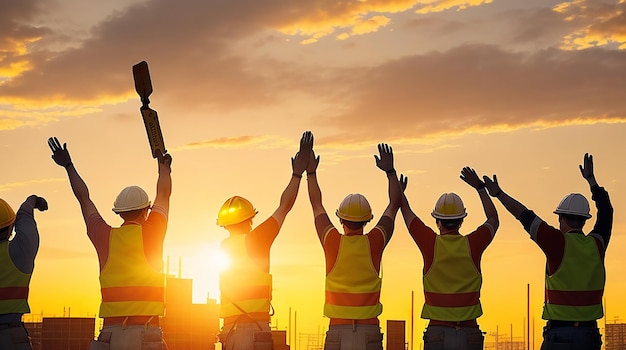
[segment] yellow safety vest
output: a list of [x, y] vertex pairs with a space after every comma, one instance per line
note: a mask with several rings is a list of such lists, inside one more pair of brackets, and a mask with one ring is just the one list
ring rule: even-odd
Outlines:
[[466, 236], [458, 235], [437, 235], [436, 239], [433, 263], [423, 277], [425, 300], [421, 316], [423, 318], [444, 321], [462, 321], [475, 319], [482, 315], [482, 310], [479, 298], [482, 278], [472, 259], [468, 240]]
[[262, 270], [250, 257], [246, 249], [246, 235], [235, 235], [227, 238], [222, 242], [221, 250], [229, 256], [231, 263], [229, 268], [221, 272], [220, 277], [220, 293], [221, 297], [220, 310], [220, 318], [227, 318], [242, 315], [248, 315], [255, 319], [259, 319], [264, 316], [269, 316], [272, 288], [272, 276], [267, 272]]
[[109, 252], [106, 264], [100, 274], [102, 301], [100, 308], [100, 317], [137, 316], [164, 316], [164, 276], [161, 272], [154, 269], [149, 263], [144, 253], [142, 226], [132, 224], [111, 229]]
[[342, 235], [335, 264], [330, 272], [326, 275], [324, 315], [330, 318], [334, 318], [354, 320], [375, 318], [382, 313], [382, 305], [380, 301], [380, 295], [382, 280], [373, 265], [368, 237], [364, 235], [358, 235], [350, 236]]
[[15, 265], [9, 255], [9, 240], [0, 242], [0, 314], [17, 313], [30, 313], [28, 302], [29, 285], [32, 274], [26, 274], [20, 271]]
[[546, 289], [546, 298], [543, 311], [542, 318], [548, 320], [581, 321], [587, 321], [599, 319], [603, 316], [602, 300], [605, 282], [605, 270], [596, 242], [593, 237], [578, 233], [565, 233], [565, 248], [562, 263], [554, 274], [550, 276], [546, 275], [545, 283]]

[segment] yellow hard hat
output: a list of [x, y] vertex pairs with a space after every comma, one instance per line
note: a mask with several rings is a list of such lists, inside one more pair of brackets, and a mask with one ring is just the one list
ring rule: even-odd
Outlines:
[[227, 226], [243, 222], [244, 221], [253, 218], [258, 212], [253, 206], [251, 202], [240, 196], [233, 196], [226, 201], [219, 210], [217, 220], [217, 225], [222, 226]]
[[141, 187], [132, 185], [125, 188], [120, 192], [115, 201], [112, 210], [116, 213], [126, 212], [145, 208], [150, 206], [151, 203], [147, 194]]
[[556, 214], [561, 214], [581, 216], [587, 218], [591, 218], [589, 202], [587, 200], [582, 194], [576, 193], [571, 193], [563, 198], [554, 212]]
[[439, 198], [436, 203], [435, 207], [431, 214], [434, 218], [441, 219], [459, 219], [463, 218], [467, 215], [466, 210], [462, 201], [460, 197], [454, 193], [443, 193]]
[[0, 228], [4, 228], [7, 227], [15, 222], [16, 216], [13, 210], [9, 204], [4, 200], [0, 198]]
[[359, 194], [350, 194], [344, 198], [339, 207], [336, 211], [336, 215], [340, 218], [348, 221], [355, 222], [365, 222], [370, 221], [373, 217], [371, 208], [367, 200], [363, 195]]

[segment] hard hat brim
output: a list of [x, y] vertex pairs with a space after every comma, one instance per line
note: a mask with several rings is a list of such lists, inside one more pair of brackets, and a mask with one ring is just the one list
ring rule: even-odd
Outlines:
[[579, 212], [565, 210], [561, 209], [558, 209], [553, 212], [553, 213], [559, 215], [569, 215], [580, 216], [585, 218], [588, 219], [592, 217], [592, 215], [587, 213], [584, 214]]
[[448, 216], [437, 213], [434, 210], [431, 214], [431, 216], [437, 219], [450, 220], [466, 218], [467, 214], [466, 212], [461, 214], [453, 215]]

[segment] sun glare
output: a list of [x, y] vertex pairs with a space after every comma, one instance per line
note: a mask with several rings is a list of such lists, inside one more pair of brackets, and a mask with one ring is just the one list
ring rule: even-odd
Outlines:
[[230, 260], [228, 256], [217, 247], [201, 247], [201, 250], [196, 250], [194, 254], [186, 255], [182, 260], [182, 278], [191, 278], [193, 281], [193, 301], [199, 303], [205, 303], [207, 298], [219, 300], [219, 276], [220, 272], [226, 269], [230, 266]]

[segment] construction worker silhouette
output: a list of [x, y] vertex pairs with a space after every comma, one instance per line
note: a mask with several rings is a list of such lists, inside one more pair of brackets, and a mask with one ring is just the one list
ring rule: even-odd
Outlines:
[[400, 205], [401, 191], [394, 167], [392, 148], [386, 144], [378, 144], [379, 157], [374, 155], [377, 167], [386, 173], [388, 182], [389, 203], [375, 227], [367, 233], [363, 233], [365, 226], [373, 217], [370, 205], [364, 196], [357, 193], [346, 196], [335, 213], [340, 219], [344, 234], [340, 234], [330, 220], [322, 203], [322, 197], [316, 173], [320, 158], [312, 152], [307, 171], [308, 189], [316, 230], [325, 254], [326, 270], [324, 316], [330, 318], [324, 346], [324, 350], [348, 350], [357, 349], [382, 350], [382, 337], [378, 317], [382, 312], [383, 305], [379, 302], [382, 283], [380, 268], [383, 251], [392, 237], [395, 218]]
[[[23, 314], [30, 313], [28, 301], [29, 285], [34, 268], [34, 262], [39, 246], [39, 235], [34, 216], [34, 208], [43, 211], [48, 210], [48, 204], [44, 198], [31, 194], [23, 203], [16, 214], [8, 203], [0, 198], [0, 349], [7, 350], [28, 350], [32, 349], [29, 335], [22, 321]], [[15, 229], [15, 236], [10, 240], [13, 229]]]
[[[478, 191], [487, 220], [470, 234], [461, 235], [459, 230], [467, 213], [461, 198], [454, 193], [444, 193], [439, 197], [431, 214], [435, 219], [439, 234], [425, 224], [411, 209], [405, 195], [403, 195], [401, 210], [410, 234], [422, 253], [424, 264], [423, 272], [424, 302], [421, 317], [430, 320], [424, 334], [424, 350], [436, 349], [449, 350], [474, 350], [483, 349], [484, 338], [476, 319], [483, 314], [479, 298], [482, 283], [481, 264], [481, 256], [492, 241], [499, 226], [497, 211], [485, 188], [484, 184], [472, 168], [466, 167], [461, 170], [461, 179]], [[407, 178], [400, 178], [404, 190], [408, 182]]]
[[252, 230], [252, 221], [258, 212], [248, 200], [239, 196], [230, 197], [221, 207], [217, 216], [217, 225], [224, 227], [230, 234], [221, 244], [221, 250], [229, 256], [231, 265], [220, 273], [220, 316], [223, 320], [223, 330], [218, 336], [224, 350], [272, 350], [272, 339], [269, 325], [272, 294], [272, 277], [270, 273], [270, 249], [287, 215], [294, 205], [298, 192], [302, 175], [307, 166], [312, 145], [312, 134], [308, 131], [303, 133], [300, 143], [300, 149], [292, 159], [292, 175], [288, 184], [280, 198], [279, 206], [269, 218]]
[[594, 173], [592, 155], [584, 154], [583, 165], [579, 165], [582, 176], [588, 182], [597, 210], [596, 224], [589, 234], [585, 235], [582, 229], [587, 219], [591, 218], [589, 203], [581, 193], [571, 193], [564, 197], [553, 213], [558, 214], [559, 228], [552, 227], [530, 210], [502, 190], [495, 175], [491, 178], [484, 176], [484, 180], [490, 195], [496, 197], [512, 215], [519, 220], [534, 242], [539, 246], [546, 256], [545, 297], [542, 318], [547, 321], [543, 334], [542, 350], [554, 349], [587, 350], [600, 349], [602, 342], [596, 320], [603, 316], [602, 296], [604, 291], [605, 277], [604, 258], [611, 234], [613, 218], [613, 211], [607, 191], [597, 183]]
[[114, 201], [113, 211], [121, 217], [124, 221], [120, 227], [112, 227], [106, 223], [90, 198], [88, 187], [78, 173], [72, 161], [66, 144], [61, 145], [57, 138], [53, 137], [48, 140], [54, 162], [66, 169], [72, 190], [80, 205], [88, 236], [95, 248], [99, 259], [102, 301], [100, 307], [99, 316], [105, 320], [97, 341], [92, 341], [90, 350], [111, 350], [166, 349], [159, 323], [159, 317], [164, 315], [164, 276], [162, 272], [163, 259], [162, 254], [166, 231], [172, 182], [170, 173], [172, 159], [169, 154], [158, 154], [158, 176], [155, 201], [152, 207], [146, 191], [137, 186], [130, 186], [123, 189]]

